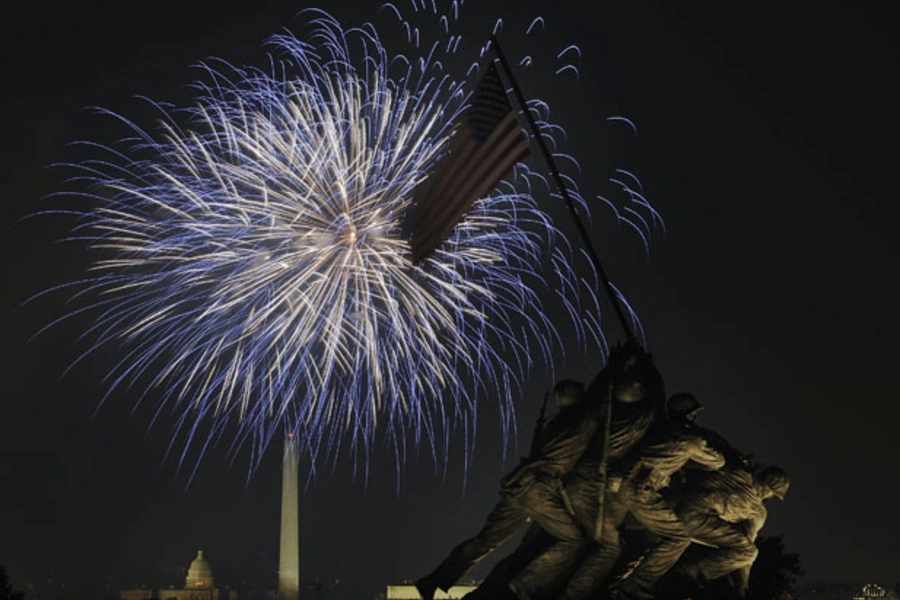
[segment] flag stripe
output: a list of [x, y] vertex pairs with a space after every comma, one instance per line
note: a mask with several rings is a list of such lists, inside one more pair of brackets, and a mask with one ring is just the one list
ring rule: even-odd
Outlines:
[[510, 104], [495, 65], [492, 63], [473, 98], [452, 140], [450, 149], [420, 190], [419, 212], [412, 229], [411, 245], [413, 259], [417, 262], [428, 256], [437, 248], [476, 201], [488, 194], [513, 167], [530, 153], [530, 145]]
[[504, 126], [498, 128], [484, 144], [478, 145], [470, 139], [462, 140], [458, 154], [461, 158], [449, 161], [446, 170], [436, 182], [436, 187], [422, 216], [421, 227], [416, 238], [426, 246], [436, 247], [474, 202], [488, 194], [500, 179], [508, 173], [515, 163], [527, 156], [530, 149], [515, 116], [511, 113], [504, 121]]
[[484, 149], [476, 149], [471, 156], [471, 160], [479, 166], [462, 181], [463, 185], [454, 189], [453, 185], [446, 185], [431, 197], [429, 208], [423, 216], [421, 229], [415, 240], [429, 250], [434, 250], [448, 234], [474, 202], [488, 193], [516, 162], [527, 155], [528, 149], [526, 148], [507, 158], [495, 156], [492, 159]]

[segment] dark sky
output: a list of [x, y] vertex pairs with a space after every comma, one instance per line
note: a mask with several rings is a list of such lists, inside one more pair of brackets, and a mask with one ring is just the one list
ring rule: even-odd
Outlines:
[[[708, 408], [703, 420], [739, 447], [788, 470], [794, 483], [786, 503], [772, 505], [765, 533], [784, 535], [788, 549], [799, 551], [809, 579], [890, 583], [900, 580], [900, 439], [897, 264], [899, 211], [894, 183], [897, 166], [897, 43], [887, 10], [870, 3], [732, 3], [598, 2], [590, 10], [571, 0], [504, 3], [510, 39], [516, 23], [542, 13], [556, 49], [573, 42], [582, 48], [581, 81], [555, 89], [538, 76], [522, 82], [527, 92], [550, 99], [583, 166], [582, 191], [602, 192], [606, 174], [619, 165], [634, 169], [667, 222], [668, 237], [656, 239], [649, 261], [633, 238], [608, 225], [610, 215], [599, 207], [595, 234], [606, 268], [637, 308], [669, 391], [692, 390]], [[39, 197], [60, 187], [59, 175], [44, 165], [71, 157], [68, 141], [104, 139], [105, 122], [84, 109], [95, 104], [131, 116], [144, 110], [134, 95], [177, 101], [196, 74], [188, 66], [210, 55], [241, 63], [260, 62], [262, 39], [295, 21], [301, 3], [176, 2], [25, 3], [15, 19], [7, 12], [2, 31], [2, 239], [8, 276], [3, 295], [3, 390], [0, 399], [0, 558], [18, 587], [53, 576], [75, 584], [114, 576], [118, 583], [176, 584], [198, 548], [204, 549], [221, 581], [269, 581], [277, 567], [279, 480], [277, 451], [248, 483], [246, 460], [230, 467], [224, 456], [212, 453], [189, 488], [172, 463], [161, 464], [169, 437], [165, 424], [147, 433], [148, 409], [129, 416], [133, 398], [120, 393], [93, 418], [105, 368], [102, 355], [62, 378], [62, 370], [76, 356], [78, 328], [64, 326], [29, 343], [31, 334], [66, 309], [53, 301], [20, 307], [30, 294], [78, 277], [88, 260], [76, 246], [54, 244], [70, 224], [64, 219], [19, 220], [40, 207]], [[461, 461], [452, 461], [446, 479], [437, 474], [427, 456], [411, 460], [398, 487], [389, 455], [376, 457], [367, 487], [344, 464], [318, 478], [302, 499], [302, 577], [339, 578], [345, 588], [370, 594], [402, 578], [424, 575], [462, 537], [476, 531], [495, 499], [499, 476], [516, 461], [517, 450], [504, 463], [496, 414], [485, 407], [475, 458], [464, 489]], [[525, 444], [549, 375], [538, 370], [530, 380], [520, 406], [520, 449]], [[376, 3], [321, 4], [350, 25], [377, 18]], [[601, 365], [575, 351], [555, 364], [559, 374], [586, 379]], [[470, 37], [489, 31], [491, 13], [481, 3], [466, 14]], [[637, 142], [606, 124], [607, 115], [629, 116], [640, 128]], [[614, 322], [606, 320], [611, 338], [620, 335]]]

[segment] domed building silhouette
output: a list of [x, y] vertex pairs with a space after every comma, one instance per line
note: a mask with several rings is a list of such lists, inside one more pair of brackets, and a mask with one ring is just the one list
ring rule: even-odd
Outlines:
[[213, 588], [213, 575], [209, 564], [204, 557], [202, 550], [198, 550], [198, 554], [189, 567], [186, 582], [186, 589], [209, 588]]
[[171, 588], [154, 590], [150, 589], [128, 589], [119, 591], [120, 599], [126, 600], [238, 600], [238, 590], [221, 590], [215, 587], [213, 573], [210, 565], [204, 556], [202, 550], [198, 550], [197, 555], [191, 563], [188, 569], [184, 588], [180, 589]]

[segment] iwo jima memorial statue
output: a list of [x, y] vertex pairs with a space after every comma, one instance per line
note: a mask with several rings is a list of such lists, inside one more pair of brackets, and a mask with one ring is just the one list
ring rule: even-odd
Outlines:
[[[667, 399], [662, 378], [651, 356], [635, 339], [548, 150], [528, 110], [523, 110], [562, 196], [570, 210], [582, 242], [609, 297], [628, 340], [611, 349], [599, 374], [590, 384], [569, 380], [558, 381], [552, 393], [559, 412], [544, 425], [543, 412], [534, 433], [530, 455], [500, 482], [499, 496], [482, 529], [457, 545], [435, 569], [415, 582], [422, 600], [433, 600], [437, 589], [446, 591], [476, 564], [528, 524], [528, 529], [515, 552], [501, 560], [466, 600], [617, 600], [686, 599], [704, 588], [723, 600], [745, 597], [757, 551], [755, 541], [768, 516], [765, 502], [773, 497], [783, 500], [790, 484], [786, 472], [779, 467], [757, 465], [718, 434], [695, 423], [703, 405], [690, 393], [676, 393]], [[527, 106], [495, 37], [491, 40], [498, 60], [521, 106]]]
[[552, 391], [559, 413], [535, 433], [531, 455], [501, 481], [499, 498], [481, 530], [455, 547], [436, 569], [415, 583], [423, 600], [432, 600], [436, 589], [448, 589], [458, 578], [527, 523], [531, 523], [518, 549], [499, 563], [467, 600], [512, 600], [612, 598], [616, 599], [688, 598], [692, 588], [715, 584], [722, 599], [746, 594], [751, 568], [757, 556], [756, 537], [766, 520], [765, 501], [773, 497], [783, 499], [790, 483], [785, 472], [776, 466], [757, 467], [716, 433], [695, 424], [702, 406], [692, 394], [678, 393], [665, 400], [663, 383], [650, 355], [631, 341], [612, 350], [604, 369], [586, 389], [581, 382], [561, 380]]

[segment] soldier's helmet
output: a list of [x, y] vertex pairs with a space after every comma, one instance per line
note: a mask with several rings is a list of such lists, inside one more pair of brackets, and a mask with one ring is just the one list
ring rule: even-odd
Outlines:
[[757, 481], [772, 490], [775, 497], [783, 501], [790, 485], [790, 482], [786, 472], [782, 469], [776, 466], [769, 466], [760, 471], [756, 476]]
[[674, 394], [670, 397], [667, 403], [667, 409], [670, 416], [677, 417], [686, 417], [703, 409], [703, 406], [692, 394], [683, 392]]
[[565, 408], [576, 405], [582, 401], [584, 397], [584, 383], [566, 379], [558, 382], [555, 386], [553, 392], [554, 400], [559, 408]]

